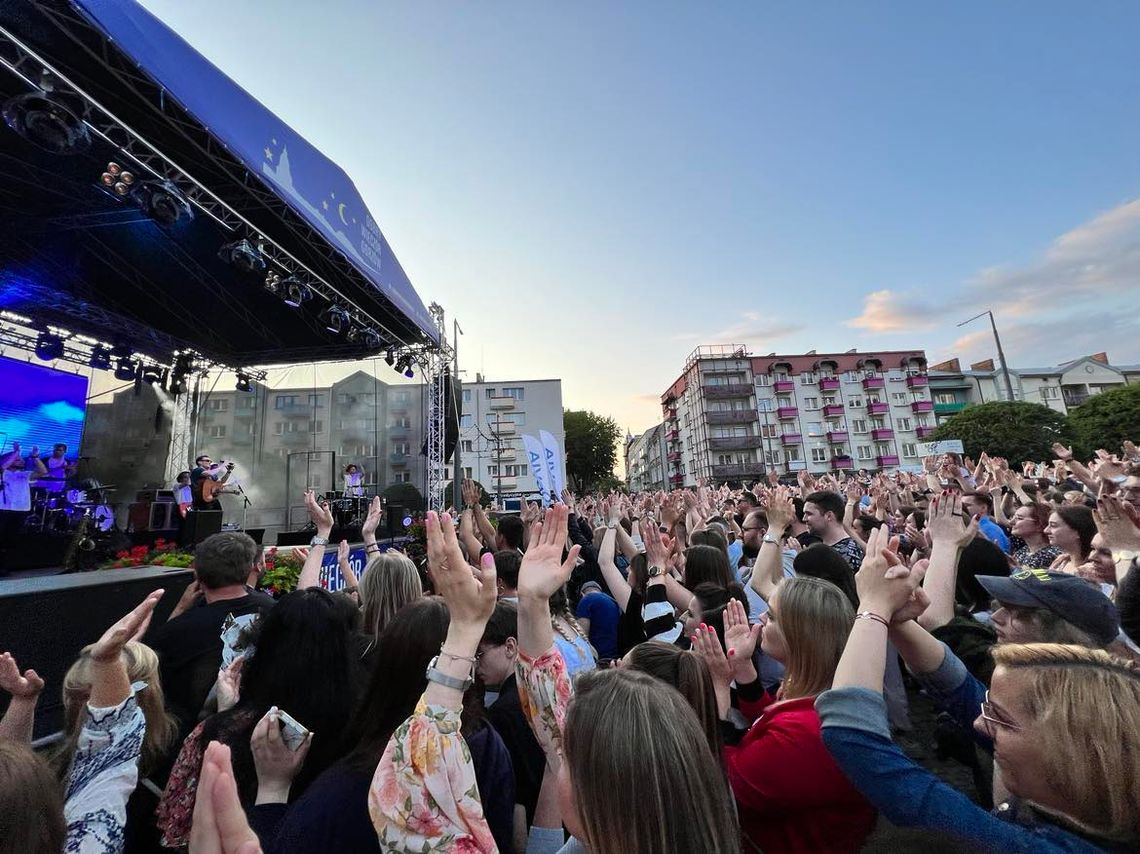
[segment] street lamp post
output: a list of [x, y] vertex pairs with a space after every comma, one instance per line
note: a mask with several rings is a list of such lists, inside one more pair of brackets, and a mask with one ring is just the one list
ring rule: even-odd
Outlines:
[[987, 310], [967, 320], [957, 324], [957, 327], [961, 327], [983, 316], [988, 315], [996, 345], [999, 360], [1007, 389], [1008, 399], [1011, 403], [1014, 398], [1010, 374], [994, 319], [992, 311]]

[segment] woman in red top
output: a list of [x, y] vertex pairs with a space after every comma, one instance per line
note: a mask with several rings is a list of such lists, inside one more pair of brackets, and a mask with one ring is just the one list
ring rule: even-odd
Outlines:
[[829, 688], [854, 618], [853, 607], [837, 586], [817, 578], [799, 577], [783, 580], [771, 597], [763, 622], [761, 650], [785, 665], [785, 678], [775, 698], [763, 691], [751, 659], [761, 626], [749, 626], [745, 609], [733, 600], [725, 610], [725, 655], [713, 629], [703, 625], [694, 637], [694, 648], [707, 659], [714, 676], [721, 716], [728, 714], [730, 681], [736, 680], [740, 711], [754, 722], [737, 745], [724, 747], [724, 765], [739, 808], [744, 851], [783, 852], [857, 852], [875, 825], [876, 811], [849, 782], [824, 746], [814, 702], [817, 695]]

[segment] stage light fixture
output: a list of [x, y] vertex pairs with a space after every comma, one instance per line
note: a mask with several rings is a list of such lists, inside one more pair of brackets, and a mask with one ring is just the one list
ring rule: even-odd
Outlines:
[[194, 215], [192, 207], [180, 189], [172, 182], [166, 179], [158, 179], [139, 183], [134, 186], [130, 193], [133, 200], [145, 213], [161, 225], [170, 226], [183, 219], [192, 220]]
[[170, 377], [167, 389], [170, 395], [176, 397], [182, 394], [186, 391], [186, 380], [185, 376], [173, 372]]
[[365, 328], [362, 333], [362, 341], [365, 347], [369, 350], [378, 350], [382, 344], [382, 338], [376, 330], [371, 328]]
[[251, 274], [265, 272], [267, 264], [264, 258], [255, 246], [247, 239], [242, 239], [222, 246], [217, 254], [219, 258], [244, 273]]
[[11, 97], [3, 104], [2, 113], [5, 123], [23, 138], [40, 148], [53, 154], [70, 155], [81, 153], [90, 147], [91, 139], [88, 129], [82, 118], [82, 108], [77, 109], [70, 104], [69, 99], [57, 93], [40, 90]]
[[133, 174], [125, 170], [117, 163], [112, 161], [108, 163], [100, 178], [101, 184], [110, 191], [119, 196], [125, 196], [129, 194], [131, 186], [135, 180]]
[[351, 323], [351, 318], [347, 310], [340, 305], [332, 304], [321, 313], [320, 317], [327, 331], [338, 334], [344, 331], [345, 327]]
[[114, 375], [116, 379], [125, 382], [135, 380], [138, 372], [138, 366], [131, 358], [121, 358], [117, 364]]
[[285, 304], [293, 308], [298, 308], [305, 302], [312, 298], [312, 292], [310, 288], [297, 279], [292, 277], [279, 281], [278, 287], [281, 293], [285, 294], [284, 299]]
[[252, 392], [252, 385], [250, 375], [239, 371], [236, 376], [236, 391], [248, 393]]
[[150, 385], [159, 384], [165, 387], [168, 375], [167, 369], [157, 365], [145, 365], [140, 372], [140, 379]]
[[412, 355], [404, 354], [396, 361], [395, 369], [398, 373], [402, 373], [405, 377], [410, 378], [414, 377], [414, 372], [411, 366], [412, 362]]
[[96, 345], [91, 352], [89, 360], [89, 366], [96, 369], [105, 370], [110, 369], [112, 362], [112, 352], [102, 345]]
[[395, 358], [393, 349], [388, 347], [385, 357], [385, 361], [390, 367], [394, 365]]
[[280, 295], [281, 291], [281, 281], [280, 277], [276, 271], [270, 270], [266, 276], [264, 284], [265, 290], [274, 295]]
[[35, 351], [38, 358], [45, 361], [53, 361], [62, 357], [64, 350], [64, 344], [63, 339], [59, 336], [45, 331], [40, 333], [37, 339]]
[[414, 372], [412, 368], [408, 367], [404, 372], [404, 376], [409, 379], [414, 378]]

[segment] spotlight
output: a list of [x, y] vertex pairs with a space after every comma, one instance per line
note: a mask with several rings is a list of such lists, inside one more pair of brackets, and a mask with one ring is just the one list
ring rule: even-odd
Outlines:
[[131, 187], [135, 180], [133, 174], [123, 169], [119, 164], [112, 161], [107, 164], [105, 171], [101, 174], [100, 181], [103, 186], [111, 192], [120, 197], [128, 195]]
[[146, 181], [136, 184], [130, 192], [132, 199], [145, 213], [161, 225], [170, 226], [184, 218], [188, 220], [193, 219], [193, 211], [188, 201], [180, 189], [172, 182], [166, 179]]
[[135, 380], [138, 369], [137, 365], [131, 358], [121, 358], [118, 362], [114, 375], [116, 379], [125, 382]]
[[388, 348], [385, 357], [385, 361], [389, 366], [393, 366], [395, 360], [393, 348]]
[[222, 245], [218, 253], [218, 257], [242, 272], [248, 274], [265, 272], [266, 268], [266, 260], [247, 238], [242, 240]]
[[248, 393], [252, 391], [251, 377], [247, 374], [239, 371], [236, 376], [236, 391]]
[[62, 357], [64, 350], [64, 344], [63, 339], [59, 336], [45, 331], [40, 333], [37, 339], [35, 351], [38, 358], [45, 361], [53, 361]]
[[362, 331], [362, 341], [365, 347], [369, 350], [377, 350], [381, 347], [382, 339], [379, 333], [375, 329], [367, 328]]
[[172, 373], [167, 388], [168, 392], [175, 397], [182, 394], [186, 391], [186, 380], [185, 376], [177, 373]]
[[296, 278], [290, 277], [278, 282], [279, 291], [285, 294], [284, 301], [286, 305], [294, 308], [298, 308], [305, 302], [312, 298], [312, 292], [308, 287]]
[[340, 334], [351, 321], [350, 315], [346, 309], [336, 304], [332, 304], [323, 311], [320, 316], [327, 330], [335, 334]]
[[110, 369], [112, 362], [112, 355], [111, 351], [101, 345], [97, 345], [92, 349], [88, 365], [92, 368], [104, 370]]
[[157, 365], [146, 365], [140, 372], [140, 379], [150, 385], [159, 384], [165, 386], [168, 375], [167, 369]]
[[272, 294], [277, 295], [281, 294], [281, 280], [277, 272], [271, 270], [266, 276], [264, 284], [265, 290]]
[[9, 127], [31, 143], [44, 150], [57, 155], [71, 155], [86, 151], [90, 146], [91, 138], [80, 112], [68, 104], [66, 99], [57, 93], [40, 90], [15, 96], [4, 103], [2, 110], [4, 120]]
[[409, 367], [404, 371], [404, 376], [409, 379], [414, 377], [414, 373], [413, 368]]
[[414, 377], [414, 372], [411, 366], [412, 358], [410, 355], [405, 354], [398, 359], [395, 366], [395, 370], [408, 378]]

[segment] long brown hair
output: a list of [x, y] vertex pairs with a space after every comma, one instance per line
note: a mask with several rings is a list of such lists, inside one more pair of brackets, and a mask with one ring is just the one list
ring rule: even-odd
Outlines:
[[779, 626], [784, 636], [787, 653], [781, 698], [789, 699], [813, 696], [831, 687], [833, 677], [854, 621], [854, 609], [843, 592], [831, 582], [812, 577], [796, 577], [784, 580], [778, 587]]
[[720, 727], [720, 720], [712, 678], [704, 659], [692, 652], [661, 641], [647, 641], [636, 646], [631, 650], [627, 667], [644, 672], [676, 688], [685, 698], [693, 710], [715, 757], [720, 760], [722, 743]]
[[359, 583], [358, 592], [363, 612], [363, 630], [374, 639], [379, 637], [390, 620], [404, 605], [423, 597], [424, 593], [420, 575], [411, 559], [399, 551], [389, 550], [378, 555], [371, 560], [363, 572]]
[[676, 852], [723, 852], [739, 850], [740, 840], [737, 817], [723, 771], [707, 747], [706, 740], [692, 707], [676, 689], [638, 670], [625, 668], [585, 672], [579, 677], [566, 720], [562, 747], [590, 854], [672, 854]]
[[0, 854], [57, 854], [62, 851], [66, 840], [66, 826], [64, 818], [62, 788], [46, 763], [34, 754], [28, 746], [15, 741], [0, 739]]

